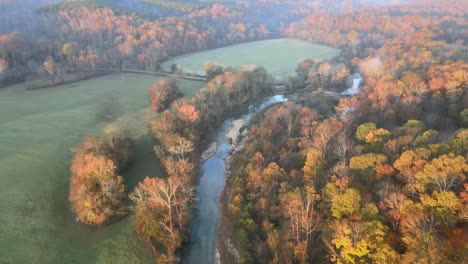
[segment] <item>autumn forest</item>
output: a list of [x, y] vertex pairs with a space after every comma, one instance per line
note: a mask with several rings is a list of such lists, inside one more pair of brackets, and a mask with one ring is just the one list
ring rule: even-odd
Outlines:
[[[222, 263], [455, 264], [468, 262], [468, 1], [400, 0], [377, 1], [355, 0], [312, 1], [264, 0], [143, 0], [31, 1], [0, 0], [0, 111], [0, 182], [0, 263]], [[242, 51], [250, 48], [256, 52], [247, 59]], [[269, 57], [276, 57], [277, 65], [264, 64]], [[198, 62], [177, 59], [189, 55]]]

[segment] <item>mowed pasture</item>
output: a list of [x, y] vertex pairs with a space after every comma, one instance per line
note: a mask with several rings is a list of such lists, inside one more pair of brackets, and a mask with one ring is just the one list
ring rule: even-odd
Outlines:
[[206, 62], [214, 62], [223, 66], [241, 67], [247, 65], [263, 66], [270, 74], [278, 80], [283, 80], [295, 73], [298, 63], [307, 58], [315, 60], [324, 60], [329, 59], [339, 54], [340, 50], [329, 46], [312, 43], [296, 39], [286, 38], [282, 39], [278, 39], [250, 42], [230, 46], [206, 51], [192, 53], [172, 58], [162, 64], [162, 69], [169, 70], [174, 63], [185, 73], [205, 75], [204, 66]]
[[[85, 136], [100, 134], [104, 126], [110, 123], [120, 127], [130, 129], [137, 142], [137, 157], [131, 168], [124, 173], [130, 192], [138, 182], [147, 176], [154, 177], [162, 174], [159, 164], [152, 152], [152, 137], [147, 134], [149, 117], [147, 89], [160, 77], [126, 73], [124, 81], [121, 74], [116, 74], [50, 88], [29, 91], [18, 85], [0, 90], [0, 247], [5, 254], [0, 255], [0, 263], [152, 263], [151, 255], [145, 244], [134, 235], [131, 216], [105, 227], [92, 228], [76, 223], [68, 201], [69, 179], [70, 175], [69, 168], [72, 157], [70, 148], [82, 141]], [[203, 87], [206, 83], [181, 80], [180, 85], [185, 95], [190, 96]]]

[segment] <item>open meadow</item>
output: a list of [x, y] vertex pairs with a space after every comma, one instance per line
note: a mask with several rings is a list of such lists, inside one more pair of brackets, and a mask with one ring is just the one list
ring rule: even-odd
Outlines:
[[[151, 137], [146, 134], [148, 125], [145, 115], [149, 102], [146, 91], [160, 77], [134, 74], [125, 74], [124, 81], [121, 74], [116, 74], [51, 88], [29, 91], [18, 85], [0, 90], [0, 166], [1, 170], [0, 187], [0, 248], [9, 254], [0, 254], [0, 263], [150, 263], [152, 258], [149, 249], [134, 234], [131, 216], [105, 227], [93, 228], [76, 223], [68, 202], [69, 166], [72, 157], [70, 148], [81, 141], [86, 136], [99, 134], [105, 124], [111, 123], [131, 130], [137, 144], [137, 155], [132, 167], [124, 173], [128, 188], [131, 189], [146, 176], [156, 176], [162, 172], [152, 153]], [[204, 86], [203, 82], [180, 80], [181, 89], [186, 95], [191, 96]]]
[[277, 79], [281, 80], [293, 75], [298, 63], [307, 58], [315, 60], [324, 60], [336, 56], [340, 51], [329, 46], [311, 43], [296, 39], [285, 38], [283, 39], [277, 39], [251, 42], [234, 45], [216, 49], [192, 53], [176, 57], [163, 63], [162, 66], [165, 70], [170, 70], [172, 64], [176, 64], [185, 73], [193, 73], [201, 75], [205, 75], [204, 68], [205, 62], [214, 62], [222, 66], [226, 66], [240, 67], [244, 65], [264, 66], [268, 72]]

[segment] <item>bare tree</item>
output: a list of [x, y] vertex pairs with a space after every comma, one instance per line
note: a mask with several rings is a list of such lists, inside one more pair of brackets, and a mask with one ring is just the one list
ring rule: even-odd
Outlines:
[[193, 143], [185, 138], [180, 136], [176, 136], [176, 140], [175, 138], [173, 145], [168, 148], [168, 150], [172, 155], [176, 155], [179, 159], [184, 159], [185, 155], [193, 151], [194, 147]]

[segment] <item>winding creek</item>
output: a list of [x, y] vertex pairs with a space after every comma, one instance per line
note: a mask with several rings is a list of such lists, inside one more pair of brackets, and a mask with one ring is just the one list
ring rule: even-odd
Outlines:
[[220, 216], [219, 199], [224, 189], [226, 180], [226, 166], [225, 159], [229, 154], [232, 147], [229, 143], [228, 135], [234, 124], [242, 120], [242, 124], [247, 124], [253, 116], [267, 107], [276, 103], [288, 101], [282, 94], [267, 98], [263, 102], [250, 106], [248, 112], [240, 117], [227, 119], [220, 127], [215, 135], [216, 151], [214, 155], [209, 158], [202, 164], [200, 181], [197, 190], [199, 202], [198, 212], [192, 223], [192, 227], [190, 236], [191, 246], [189, 250], [188, 263], [192, 264], [197, 264], [202, 263], [207, 264], [214, 263], [214, 259], [216, 251], [216, 240]]
[[[231, 136], [237, 137], [238, 133], [240, 127], [249, 123], [254, 116], [261, 111], [270, 106], [277, 103], [288, 101], [288, 98], [282, 95], [275, 95], [264, 100], [263, 102], [250, 106], [247, 113], [239, 117], [226, 119], [220, 127], [215, 135], [215, 139], [211, 146], [212, 148], [216, 146], [212, 156], [202, 163], [200, 181], [197, 187], [198, 203], [198, 209], [197, 214], [192, 223], [190, 238], [191, 243], [186, 263], [193, 264], [197, 264], [201, 263], [208, 264], [215, 263], [216, 245], [220, 215], [219, 199], [224, 189], [226, 181], [226, 159], [235, 144], [230, 144], [229, 141], [237, 139]], [[362, 77], [358, 72], [352, 76], [353, 80], [353, 86], [339, 94], [345, 96], [358, 94], [360, 86], [362, 82]]]

